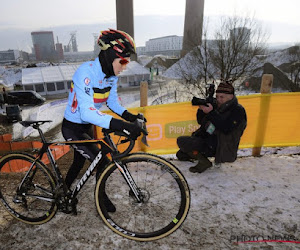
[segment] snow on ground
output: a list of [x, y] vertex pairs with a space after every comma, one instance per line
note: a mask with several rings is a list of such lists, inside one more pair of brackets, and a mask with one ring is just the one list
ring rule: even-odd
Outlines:
[[[128, 240], [117, 235], [107, 228], [97, 214], [93, 197], [95, 178], [90, 179], [80, 194], [78, 208], [80, 212], [75, 216], [58, 213], [56, 217], [46, 224], [38, 226], [31, 226], [17, 222], [1, 210], [0, 221], [0, 249], [126, 249], [248, 249], [300, 249], [300, 234], [300, 147], [291, 147], [287, 148], [262, 148], [262, 157], [251, 157], [251, 149], [239, 150], [237, 160], [233, 163], [225, 163], [211, 168], [201, 174], [189, 173], [188, 168], [196, 163], [174, 161], [174, 155], [164, 156], [169, 159], [182, 171], [190, 186], [192, 203], [188, 217], [180, 229], [166, 238], [153, 242], [144, 243]], [[22, 113], [24, 120], [29, 119], [54, 120], [46, 126], [42, 130], [48, 131], [61, 123], [66, 102], [53, 101], [31, 109], [24, 107]], [[135, 106], [139, 102], [133, 93], [122, 93], [120, 102], [126, 107]], [[14, 138], [20, 138], [26, 135], [33, 135], [30, 130], [25, 130], [18, 124], [14, 124]], [[288, 240], [292, 242], [262, 242], [242, 243], [242, 241], [255, 241], [265, 239]]]
[[[164, 157], [171, 160], [182, 172], [188, 181], [191, 191], [191, 207], [187, 218], [183, 225], [172, 235], [157, 241], [145, 243], [129, 240], [117, 235], [104, 225], [97, 213], [93, 197], [95, 183], [95, 179], [91, 178], [79, 195], [78, 216], [64, 214], [60, 212], [48, 223], [38, 226], [31, 226], [16, 221], [0, 208], [0, 249], [29, 249], [33, 250], [46, 249], [134, 249], [138, 250], [155, 249], [190, 249], [194, 250], [205, 249], [300, 249], [300, 237], [300, 147], [289, 147], [287, 148], [262, 148], [262, 157], [251, 157], [251, 149], [242, 149], [238, 151], [238, 159], [233, 163], [225, 163], [211, 168], [201, 174], [192, 174], [187, 169], [195, 164], [191, 162], [181, 162], [175, 159], [175, 155], [165, 155]], [[67, 100], [55, 100], [34, 108], [23, 107], [22, 115], [24, 120], [29, 119], [54, 120], [42, 129], [48, 131], [61, 123]], [[120, 94], [122, 106], [135, 105], [138, 101], [134, 101], [135, 94], [125, 92]], [[32, 136], [31, 131], [22, 129], [17, 122], [14, 126], [15, 136], [22, 136], [27, 133]], [[289, 240], [291, 243], [267, 242], [260, 242], [244, 243], [244, 241], [255, 241], [264, 239]]]
[[[191, 207], [187, 219], [177, 231], [169, 236], [157, 241], [144, 243], [126, 239], [114, 233], [104, 225], [97, 213], [93, 196], [95, 181], [94, 177], [90, 179], [79, 195], [79, 201], [78, 206], [79, 212], [77, 216], [64, 214], [60, 212], [48, 223], [38, 226], [27, 225], [12, 219], [5, 213], [1, 213], [0, 234], [1, 249], [29, 249], [33, 250], [48, 249], [134, 249], [138, 250], [149, 249], [189, 249], [193, 250], [204, 249], [212, 250], [219, 249], [300, 249], [300, 245], [295, 242], [300, 242], [300, 217], [300, 155], [298, 150], [298, 154], [288, 155], [265, 155], [261, 157], [239, 157], [236, 162], [223, 164], [218, 167], [214, 166], [201, 174], [189, 173], [188, 168], [196, 163], [180, 162], [173, 159], [174, 155], [166, 156], [182, 171], [188, 182], [191, 190]], [[292, 242], [252, 242], [247, 243], [243, 241], [254, 241], [266, 239], [287, 240]]]
[[[43, 124], [41, 127], [43, 132], [47, 132], [59, 125], [60, 125], [63, 119], [65, 107], [66, 109], [67, 99], [63, 99], [49, 102], [40, 106], [30, 107], [32, 106], [22, 107], [22, 120], [50, 120], [53, 122]], [[13, 140], [19, 140], [31, 137], [38, 137], [39, 135], [37, 131], [31, 127], [25, 128], [19, 123], [14, 123], [13, 128]]]
[[20, 67], [15, 67], [7, 68], [3, 66], [0, 66], [0, 79], [2, 79], [5, 86], [9, 86], [10, 87], [14, 85], [16, 83], [20, 83], [22, 76], [22, 68]]
[[[198, 65], [198, 60], [195, 56], [193, 52], [190, 52], [187, 54], [177, 62], [175, 63], [163, 73], [163, 76], [170, 78], [178, 79], [185, 78], [185, 76], [192, 77], [190, 78], [196, 79], [199, 73], [204, 70]], [[269, 53], [265, 55], [261, 55], [257, 56], [252, 59], [252, 64], [258, 69], [262, 67], [266, 63], [270, 63], [277, 67], [285, 63], [290, 63], [294, 61], [293, 56], [289, 54], [289, 49], [283, 49], [285, 50], [280, 50]], [[208, 65], [209, 72], [214, 73], [218, 76], [218, 70], [211, 64]], [[260, 69], [252, 76], [261, 76], [264, 70]], [[193, 67], [189, 66], [193, 64]], [[290, 77], [289, 75], [286, 76]]]

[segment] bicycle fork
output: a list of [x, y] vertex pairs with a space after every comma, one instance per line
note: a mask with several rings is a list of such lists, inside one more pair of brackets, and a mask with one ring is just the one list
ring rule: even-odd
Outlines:
[[135, 197], [136, 198], [138, 203], [139, 203], [143, 202], [143, 198], [141, 195], [141, 193], [137, 185], [131, 175], [127, 168], [127, 166], [116, 160], [113, 160], [119, 170], [123, 176], [128, 185], [129, 185], [130, 189], [129, 193], [133, 192], [132, 193]]

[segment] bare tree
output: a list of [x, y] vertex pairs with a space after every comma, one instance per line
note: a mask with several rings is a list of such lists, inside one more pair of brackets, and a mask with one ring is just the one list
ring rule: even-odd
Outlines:
[[266, 41], [266, 33], [262, 29], [258, 22], [254, 18], [233, 16], [220, 21], [222, 24], [215, 34], [216, 47], [211, 49], [213, 64], [219, 69], [220, 73], [219, 77], [226, 80], [231, 78], [234, 81], [242, 77], [251, 75], [251, 74], [257, 67], [255, 64], [256, 60], [254, 60], [255, 56], [264, 54], [265, 50], [264, 45]]
[[213, 63], [211, 56], [212, 55], [210, 45], [211, 47], [211, 40], [208, 40], [207, 26], [209, 22], [205, 21], [205, 26], [203, 29], [203, 35], [202, 44], [197, 46], [195, 45], [193, 50], [186, 54], [182, 60], [178, 61], [176, 65], [174, 71], [176, 71], [177, 76], [182, 79], [181, 83], [184, 87], [180, 89], [178, 87], [176, 90], [178, 96], [189, 94], [190, 96], [197, 95], [205, 95], [205, 87], [210, 81], [215, 79], [218, 74], [218, 70]]
[[288, 49], [290, 63], [288, 71], [289, 71], [289, 77], [292, 82], [292, 86], [290, 86], [290, 90], [293, 91], [300, 91], [300, 46], [298, 45], [292, 47]]
[[[195, 95], [195, 91], [199, 94], [204, 94], [204, 88], [207, 83], [221, 79], [227, 80], [231, 79], [234, 81], [251, 75], [257, 67], [255, 57], [265, 53], [265, 44], [267, 40], [267, 33], [263, 31], [262, 27], [255, 18], [234, 16], [220, 19], [220, 25], [215, 31], [213, 35], [213, 39], [209, 40], [207, 24], [203, 29], [203, 35], [202, 44], [196, 47], [179, 62], [178, 69], [183, 79], [183, 85], [191, 94]], [[206, 19], [206, 24], [208, 23]]]

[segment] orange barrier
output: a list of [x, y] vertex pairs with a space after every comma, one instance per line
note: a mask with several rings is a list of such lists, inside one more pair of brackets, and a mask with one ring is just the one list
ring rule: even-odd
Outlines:
[[[15, 151], [30, 150], [39, 149], [42, 147], [42, 143], [37, 141], [17, 142], [6, 141], [4, 142], [0, 142], [0, 151], [6, 152]], [[30, 164], [24, 165], [25, 163], [21, 161], [17, 160], [10, 162], [4, 166], [1, 170], [3, 172], [22, 172], [28, 170]], [[60, 158], [64, 155], [69, 152], [70, 148], [69, 146], [65, 145], [61, 145], [59, 146], [55, 145], [50, 147], [53, 156], [56, 160]], [[47, 165], [49, 162], [48, 158], [46, 154], [44, 154], [42, 158], [42, 162]], [[5, 136], [5, 138], [9, 138], [9, 136]]]
[[300, 146], [300, 95], [299, 91], [294, 93], [261, 94], [246, 96], [242, 96], [238, 98], [240, 103], [245, 107], [248, 119], [248, 124], [244, 134], [241, 139], [240, 148], [267, 147], [271, 147]]
[[[249, 148], [265, 146], [265, 147], [288, 146], [300, 146], [300, 92], [296, 93], [258, 94], [238, 97], [239, 103], [243, 105], [247, 113], [248, 123], [247, 127], [241, 139], [240, 148]], [[191, 105], [189, 101], [183, 103], [167, 104], [128, 109], [134, 113], [143, 113], [147, 119], [147, 128], [149, 132], [147, 139], [150, 147], [144, 147], [138, 142], [133, 151], [144, 151], [159, 154], [170, 154], [175, 153], [178, 149], [176, 142], [177, 137], [183, 135], [189, 135], [199, 127], [196, 121], [196, 117], [197, 107]], [[101, 128], [97, 127], [96, 132], [97, 137], [101, 139]], [[111, 111], [106, 112], [115, 116]]]
[[18, 160], [12, 160], [14, 161], [10, 161], [3, 166], [1, 170], [1, 172], [7, 173], [8, 172], [23, 172], [28, 170], [30, 166], [30, 164], [31, 163]]
[[12, 140], [12, 134], [2, 134], [4, 135], [0, 135], [0, 142], [8, 142]]

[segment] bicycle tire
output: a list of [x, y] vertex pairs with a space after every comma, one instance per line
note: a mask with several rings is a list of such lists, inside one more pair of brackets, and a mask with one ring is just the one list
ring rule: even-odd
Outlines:
[[[187, 216], [190, 205], [190, 192], [188, 184], [180, 171], [170, 162], [158, 156], [146, 153], [134, 153], [121, 159], [122, 164], [126, 165], [134, 180], [144, 195], [145, 201], [141, 203], [137, 202], [135, 197], [129, 193], [130, 188], [114, 163], [109, 164], [98, 179], [95, 189], [95, 198], [97, 210], [100, 216], [106, 225], [117, 234], [130, 239], [140, 241], [150, 241], [159, 239], [169, 235], [179, 228]], [[108, 212], [102, 201], [105, 192], [116, 208], [116, 212], [112, 213]]]
[[[11, 153], [4, 156], [0, 159], [0, 199], [8, 213], [18, 220], [28, 224], [34, 224], [36, 225], [48, 222], [57, 213], [57, 206], [54, 200], [55, 181], [51, 173], [44, 163], [39, 160], [36, 160], [35, 164], [25, 179], [26, 174], [29, 170], [29, 166], [34, 163], [35, 158], [30, 155], [22, 153]], [[46, 201], [40, 197], [52, 199], [54, 201]], [[21, 183], [24, 178], [24, 182], [21, 186]]]

